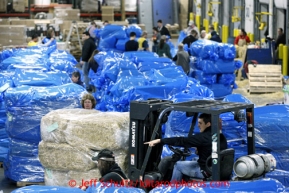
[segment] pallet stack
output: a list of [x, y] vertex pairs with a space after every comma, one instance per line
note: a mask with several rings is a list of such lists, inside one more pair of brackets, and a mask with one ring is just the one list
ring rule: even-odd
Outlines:
[[[73, 25], [73, 29], [71, 34], [69, 42], [70, 42], [70, 48], [69, 46], [70, 52], [78, 61], [80, 58], [82, 53], [82, 49], [79, 44], [76, 28], [76, 25], [74, 24], [70, 24]], [[82, 34], [86, 29], [89, 25], [88, 23], [77, 23], [79, 35], [80, 35], [80, 39], [82, 42]], [[70, 28], [65, 28], [63, 31], [64, 36], [63, 37], [65, 42], [70, 30]], [[83, 45], [83, 42], [82, 43]]]
[[255, 66], [254, 65], [250, 65], [248, 66], [249, 70], [248, 76], [249, 80], [249, 89], [250, 93], [266, 93], [282, 91], [283, 85], [282, 75], [281, 70], [281, 65], [265, 65], [259, 64]]
[[0, 25], [0, 41], [2, 45], [2, 46], [19, 45], [23, 45], [27, 44], [27, 38], [26, 33], [27, 29], [26, 25]]
[[26, 4], [25, 0], [13, 0], [13, 8], [14, 12], [25, 12], [25, 4]]

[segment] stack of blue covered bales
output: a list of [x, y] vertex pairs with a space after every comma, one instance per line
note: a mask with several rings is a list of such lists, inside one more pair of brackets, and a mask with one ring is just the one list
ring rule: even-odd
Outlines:
[[235, 76], [234, 72], [242, 66], [242, 62], [237, 60], [237, 61], [234, 60], [236, 51], [235, 46], [231, 44], [227, 44], [219, 43], [213, 41], [207, 40], [199, 40], [193, 43], [192, 43], [189, 49], [191, 54], [195, 59], [191, 65], [192, 70], [190, 76], [200, 81], [200, 84], [205, 86], [211, 89], [214, 93], [215, 98], [222, 98], [232, 93], [234, 87], [236, 89], [235, 80]]
[[1, 53], [2, 59], [0, 66], [1, 69], [0, 74], [9, 73], [8, 80], [12, 83], [1, 91], [1, 95], [4, 100], [5, 112], [7, 114], [6, 129], [9, 141], [9, 149], [4, 162], [4, 172], [6, 177], [14, 181], [29, 182], [44, 182], [44, 170], [38, 158], [38, 144], [41, 140], [40, 129], [40, 122], [42, 117], [52, 110], [62, 108], [75, 108], [80, 107], [80, 101], [81, 95], [85, 90], [83, 87], [76, 84], [73, 84], [69, 76], [75, 69], [74, 66], [77, 62], [71, 55], [65, 52], [56, 50], [55, 47], [34, 47], [30, 49], [20, 49], [6, 50]]

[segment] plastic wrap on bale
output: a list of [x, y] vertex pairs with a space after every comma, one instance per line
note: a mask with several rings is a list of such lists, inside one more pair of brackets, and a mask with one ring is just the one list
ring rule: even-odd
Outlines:
[[[289, 109], [288, 105], [273, 105], [271, 106], [258, 107], [254, 109], [254, 117], [255, 139], [255, 143], [256, 147], [260, 147], [269, 149], [274, 151], [277, 150], [281, 150], [288, 149], [289, 139], [289, 121], [288, 123], [289, 115]], [[242, 130], [241, 134], [246, 141], [246, 130]]]
[[101, 39], [100, 40], [98, 47], [99, 50], [101, 51], [105, 51], [115, 48], [116, 42], [117, 44], [117, 39], [113, 36], [108, 36], [108, 37]]
[[251, 181], [243, 181], [215, 182], [213, 181], [209, 182], [191, 183], [187, 186], [183, 186], [180, 184], [176, 189], [176, 186], [163, 185], [162, 187], [157, 187], [150, 191], [150, 193], [157, 193], [162, 192], [171, 193], [175, 192], [182, 193], [213, 193], [236, 192], [249, 192], [273, 192], [278, 193], [285, 192], [285, 187], [278, 181], [274, 179], [266, 178], [263, 179]]
[[272, 154], [276, 160], [277, 164], [276, 169], [285, 170], [285, 171], [289, 171], [289, 152], [288, 148], [287, 150], [283, 149], [285, 150], [278, 150], [270, 151], [270, 154]]
[[135, 32], [136, 33], [136, 37], [141, 37], [142, 33], [142, 30], [138, 25], [134, 24], [133, 25], [129, 25], [126, 29], [127, 38], [128, 37], [129, 37], [131, 32]]
[[[105, 38], [109, 36], [111, 36], [116, 33], [121, 33], [125, 32], [125, 28], [124, 26], [116, 25], [106, 25], [100, 32], [99, 34], [101, 38]], [[126, 37], [125, 35], [121, 35], [121, 37], [125, 36]]]
[[250, 100], [243, 96], [244, 95], [234, 93], [234, 94], [227, 95], [223, 100], [225, 102], [238, 102], [252, 104], [252, 102]]
[[136, 60], [139, 58], [141, 58], [143, 62], [145, 60], [149, 57], [150, 58], [158, 58], [158, 55], [157, 54], [153, 52], [141, 51], [131, 51], [129, 52], [124, 52], [122, 56], [122, 58], [126, 58], [134, 60], [134, 62], [136, 62], [137, 63], [141, 61]]
[[30, 186], [19, 188], [15, 190], [12, 191], [12, 193], [32, 193], [47, 192], [64, 193], [68, 193], [66, 192], [73, 193], [83, 193], [84, 191], [77, 187], [75, 188], [68, 187], [50, 186], [49, 186], [31, 185]]
[[50, 58], [49, 59], [55, 60], [62, 59], [60, 60], [65, 60], [71, 62], [75, 65], [78, 63], [76, 59], [75, 60], [74, 56], [69, 53], [65, 51], [60, 50], [56, 50], [54, 51], [50, 54]]
[[233, 92], [233, 88], [235, 88], [231, 85], [228, 85], [228, 86], [221, 84], [213, 84], [211, 85], [205, 84], [202, 85], [205, 86], [214, 92], [214, 95], [215, 99], [221, 99], [230, 94]]
[[201, 83], [199, 84], [215, 84], [217, 81], [217, 74], [207, 74], [200, 70], [194, 70], [192, 73], [192, 77], [196, 79]]
[[42, 58], [41, 55], [26, 55], [22, 56], [16, 56], [10, 57], [6, 59], [0, 64], [0, 68], [3, 70], [5, 70], [7, 69], [9, 65], [14, 64], [25, 65], [36, 66], [40, 66], [44, 68], [49, 68], [48, 64], [47, 63], [47, 59], [49, 58]]
[[39, 160], [38, 156], [30, 157], [29, 158], [8, 154], [7, 160], [4, 161], [4, 171], [5, 177], [17, 182], [44, 182], [44, 170]]
[[121, 51], [125, 51], [125, 45], [128, 40], [129, 42], [129, 39], [118, 39], [116, 45], [116, 49], [120, 50]]
[[219, 76], [218, 74], [217, 83], [222, 84], [226, 86], [233, 85], [235, 84], [235, 79], [236, 75], [234, 74], [220, 74]]
[[7, 108], [7, 126], [6, 131], [10, 137], [34, 143], [41, 141], [40, 134], [40, 121], [42, 117], [49, 112], [54, 109], [65, 108], [75, 108], [80, 107], [80, 101], [81, 95], [85, 90], [83, 87], [76, 84], [71, 83], [66, 85], [47, 87], [37, 87], [23, 86], [15, 88], [11, 88], [6, 91], [6, 95], [5, 100]]
[[14, 75], [12, 78], [13, 81], [15, 86], [18, 87], [23, 85], [32, 86], [59, 86], [65, 84], [72, 83], [71, 79], [70, 78], [66, 72], [49, 72], [37, 71], [33, 71], [23, 70], [17, 69]]
[[33, 157], [38, 156], [38, 142], [33, 143], [13, 138], [9, 138], [9, 154], [14, 156], [25, 157]]
[[[45, 142], [66, 143], [79, 150], [82, 150], [90, 153], [91, 149], [100, 151], [101, 149], [108, 148], [112, 150], [127, 150], [128, 146], [128, 140], [129, 134], [127, 129], [129, 126], [129, 114], [126, 112], [101, 112], [96, 110], [74, 109], [57, 109], [59, 110], [52, 111], [44, 116], [41, 121], [41, 136], [43, 141]], [[83, 133], [84, 127], [86, 132]], [[97, 135], [92, 135], [93, 132]], [[77, 114], [77, 117], [73, 116]]]
[[204, 73], [209, 74], [229, 73], [234, 73], [234, 71], [238, 69], [236, 66], [236, 62], [232, 60], [223, 60], [219, 59], [215, 61], [209, 60], [204, 60], [199, 58], [196, 65], [197, 69], [202, 70]]

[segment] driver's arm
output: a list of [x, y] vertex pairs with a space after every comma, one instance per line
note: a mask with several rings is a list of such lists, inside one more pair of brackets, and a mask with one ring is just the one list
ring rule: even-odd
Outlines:
[[189, 137], [175, 137], [169, 138], [157, 139], [147, 142], [143, 143], [145, 144], [149, 144], [149, 146], [153, 146], [159, 143], [176, 146], [190, 147], [194, 147], [204, 145], [203, 135], [197, 134]]

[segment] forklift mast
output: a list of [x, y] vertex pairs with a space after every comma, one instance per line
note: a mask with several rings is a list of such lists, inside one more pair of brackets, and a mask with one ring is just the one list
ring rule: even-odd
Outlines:
[[130, 106], [130, 119], [129, 152], [129, 165], [128, 176], [131, 181], [134, 182], [145, 179], [145, 174], [151, 172], [157, 171], [157, 167], [162, 153], [162, 146], [159, 145], [152, 148], [143, 143], [149, 141], [156, 139], [162, 138], [161, 126], [167, 121], [169, 113], [172, 111], [179, 111], [186, 112], [186, 116], [193, 116], [193, 119], [189, 134], [192, 135], [193, 129], [193, 125], [197, 119], [198, 113], [205, 113], [211, 115], [212, 139], [212, 180], [220, 180], [220, 162], [219, 158], [220, 148], [220, 143], [219, 130], [220, 126], [219, 117], [221, 113], [231, 112], [237, 115], [242, 110], [246, 110], [246, 115], [245, 119], [247, 122], [247, 136], [248, 146], [247, 144], [248, 154], [255, 154], [254, 121], [254, 105], [245, 103], [227, 102], [211, 100], [198, 100], [176, 103], [170, 101], [158, 99], [151, 99], [153, 100], [141, 101], [131, 101]]
[[[141, 168], [143, 164], [148, 147], [146, 144], [145, 146], [143, 142], [150, 141], [158, 118], [161, 111], [161, 107], [165, 104], [169, 104], [173, 102], [172, 101], [156, 99], [153, 99], [145, 101], [131, 101], [130, 106], [130, 119], [129, 152], [129, 173], [128, 175], [130, 180], [135, 181], [140, 180], [140, 174]], [[160, 157], [162, 152], [162, 147], [158, 146], [151, 151], [151, 156], [153, 160], [146, 164], [146, 171], [154, 171], [157, 166], [157, 161]], [[161, 138], [162, 137], [161, 124], [155, 131], [156, 137]]]

